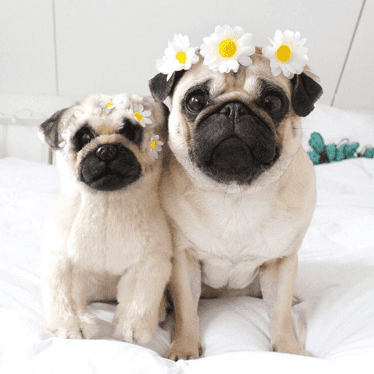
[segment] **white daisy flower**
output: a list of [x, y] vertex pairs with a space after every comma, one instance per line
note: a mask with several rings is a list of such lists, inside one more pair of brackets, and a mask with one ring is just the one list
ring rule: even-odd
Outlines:
[[217, 26], [214, 33], [212, 33], [210, 37], [206, 37], [203, 39], [204, 43], [200, 48], [200, 52], [204, 57], [204, 63], [209, 66], [209, 68], [222, 73], [229, 73], [231, 70], [237, 72], [240, 64], [244, 66], [248, 66], [252, 64], [251, 55], [255, 53], [255, 47], [251, 45], [252, 35], [248, 33], [244, 33], [244, 30], [240, 27], [236, 27], [233, 29], [227, 25], [222, 26]]
[[112, 101], [113, 105], [117, 108], [120, 108], [126, 106], [129, 102], [128, 98], [123, 96], [116, 96]]
[[132, 103], [131, 109], [134, 115], [134, 117], [139, 123], [140, 121], [140, 125], [145, 128], [146, 126], [146, 124], [152, 124], [152, 123], [151, 119], [147, 118], [148, 117], [151, 115], [151, 111], [147, 110], [144, 110], [144, 108], [142, 104], [137, 104], [139, 105], [133, 104]]
[[168, 46], [164, 52], [165, 54], [162, 59], [156, 61], [156, 69], [162, 73], [167, 75], [167, 80], [169, 80], [172, 75], [175, 71], [186, 70], [190, 69], [192, 65], [199, 61], [199, 57], [195, 54], [196, 48], [190, 47], [190, 42], [188, 36], [177, 35], [175, 34], [173, 42], [168, 41]]
[[110, 98], [106, 97], [105, 97], [99, 101], [99, 107], [104, 111], [108, 113], [110, 113], [113, 109], [118, 108], [120, 108], [124, 106], [128, 103], [128, 99], [126, 97], [118, 96], [111, 100]]
[[308, 49], [303, 46], [306, 40], [305, 38], [300, 41], [300, 33], [287, 30], [283, 33], [279, 30], [275, 32], [274, 40], [269, 39], [273, 46], [264, 47], [262, 50], [263, 55], [269, 59], [273, 75], [277, 76], [282, 72], [287, 79], [292, 79], [295, 74], [302, 74], [304, 67], [308, 61], [307, 53]]
[[157, 135], [153, 135], [151, 138], [151, 155], [155, 161], [158, 158], [159, 154], [162, 150], [163, 142], [159, 140], [159, 136]]
[[65, 159], [66, 158], [67, 158], [68, 153], [72, 147], [71, 140], [74, 134], [74, 127], [71, 125], [70, 125], [67, 130], [67, 132], [63, 133], [61, 136], [63, 140], [60, 144], [59, 142], [59, 147], [62, 148], [62, 153]]
[[99, 102], [98, 104], [100, 108], [108, 113], [112, 111], [115, 107], [114, 103], [112, 101], [109, 97], [103, 97]]

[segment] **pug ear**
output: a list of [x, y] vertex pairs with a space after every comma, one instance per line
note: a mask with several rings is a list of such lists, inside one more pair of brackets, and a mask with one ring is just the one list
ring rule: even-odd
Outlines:
[[185, 72], [185, 70], [181, 70], [173, 73], [169, 80], [166, 79], [168, 75], [161, 73], [157, 74], [155, 77], [149, 80], [149, 86], [153, 99], [157, 102], [162, 102], [170, 95], [172, 95], [174, 88]]
[[305, 117], [314, 109], [314, 104], [319, 98], [323, 92], [322, 87], [313, 79], [304, 73], [299, 74], [301, 75], [295, 75], [291, 81], [293, 85], [292, 100], [292, 104], [294, 111], [298, 116]]
[[55, 150], [59, 148], [59, 125], [62, 117], [65, 111], [70, 108], [65, 108], [55, 113], [47, 120], [39, 126], [39, 137], [49, 145], [51, 149]]

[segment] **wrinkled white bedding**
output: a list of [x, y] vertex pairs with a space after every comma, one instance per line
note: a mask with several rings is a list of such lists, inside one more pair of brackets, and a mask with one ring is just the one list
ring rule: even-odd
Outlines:
[[147, 348], [111, 339], [111, 323], [116, 306], [97, 303], [90, 307], [102, 319], [100, 340], [66, 340], [53, 337], [44, 329], [40, 283], [40, 253], [41, 231], [47, 210], [58, 189], [58, 173], [55, 167], [12, 158], [0, 159], [0, 373], [221, 373], [225, 372], [240, 373], [283, 373], [336, 373], [347, 372], [368, 373], [373, 372], [374, 342], [374, 160], [363, 158], [316, 166], [318, 195], [317, 207], [309, 230], [300, 251], [300, 264], [295, 293], [302, 302], [292, 308], [296, 333], [315, 358], [303, 357], [270, 352], [268, 321], [263, 300], [246, 297], [234, 297], [217, 300], [202, 300], [199, 310], [202, 342], [204, 350], [203, 359], [174, 362], [161, 357], [168, 349], [170, 342], [170, 331], [159, 328], [156, 335]]

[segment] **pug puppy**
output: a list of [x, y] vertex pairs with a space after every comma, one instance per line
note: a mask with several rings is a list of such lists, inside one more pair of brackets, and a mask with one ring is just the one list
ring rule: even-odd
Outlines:
[[161, 189], [163, 205], [172, 222], [172, 234], [175, 250], [170, 287], [176, 315], [175, 337], [168, 355], [171, 359], [197, 358], [201, 352], [199, 338], [199, 323], [197, 308], [202, 289], [218, 295], [229, 289], [245, 289], [249, 295], [262, 296], [267, 306], [270, 323], [271, 346], [273, 351], [303, 355], [309, 355], [295, 338], [291, 318], [293, 288], [298, 266], [297, 253], [312, 217], [316, 200], [315, 176], [312, 162], [301, 145], [301, 130], [300, 117], [307, 116], [322, 93], [322, 89], [307, 68], [290, 80], [281, 75], [274, 77], [271, 72], [270, 61], [262, 55], [262, 49], [257, 47], [250, 66], [240, 66], [237, 73], [221, 73], [208, 69], [199, 53], [199, 61], [188, 70], [175, 72], [168, 81], [165, 74], [159, 73], [149, 83], [151, 93], [158, 103], [170, 97], [169, 144], [173, 155], [165, 165]]
[[162, 160], [161, 150], [162, 142], [166, 142], [165, 123], [167, 108], [151, 99], [125, 95], [105, 96], [98, 94], [89, 96], [71, 107], [58, 112], [40, 126], [41, 136], [50, 147], [57, 152], [57, 164], [60, 174], [60, 189], [50, 209], [44, 230], [43, 247], [43, 271], [42, 290], [47, 328], [58, 337], [79, 339], [95, 337], [98, 329], [97, 317], [87, 310], [87, 304], [94, 301], [107, 301], [116, 300], [118, 304], [115, 315], [115, 337], [130, 342], [146, 343], [151, 339], [157, 325], [159, 309], [165, 287], [171, 275], [171, 239], [165, 216], [161, 209], [158, 193]]

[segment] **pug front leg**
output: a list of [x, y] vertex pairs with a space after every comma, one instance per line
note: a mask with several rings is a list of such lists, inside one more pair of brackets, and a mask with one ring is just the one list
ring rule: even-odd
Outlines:
[[79, 272], [63, 254], [49, 254], [44, 260], [42, 289], [45, 317], [48, 329], [57, 337], [78, 339], [87, 338], [93, 338], [96, 334], [98, 330], [98, 318], [87, 310], [87, 301], [86, 288], [87, 280], [83, 273]]
[[72, 268], [72, 295], [73, 299], [74, 311], [78, 318], [78, 324], [83, 338], [87, 339], [94, 338], [97, 334], [99, 330], [99, 318], [94, 314], [89, 312], [87, 308], [88, 298], [90, 294], [88, 290], [88, 286], [92, 283], [93, 279], [92, 279], [87, 271], [80, 270], [79, 268]]
[[44, 260], [43, 269], [42, 290], [43, 304], [47, 329], [52, 332], [55, 336], [65, 338], [82, 339], [82, 334], [79, 325], [78, 318], [75, 313], [73, 305], [72, 288], [72, 266], [64, 255], [59, 255], [48, 254]]
[[143, 263], [128, 269], [119, 281], [117, 295], [118, 304], [114, 320], [115, 326], [115, 338], [131, 343], [135, 341], [139, 343], [144, 344], [150, 341], [157, 327], [159, 316], [159, 309], [166, 286], [171, 274], [171, 262], [169, 256], [161, 254], [151, 257]]
[[298, 263], [297, 252], [287, 257], [275, 259], [267, 262], [261, 266], [259, 275], [263, 298], [267, 306], [270, 324], [270, 332], [272, 344], [272, 350], [278, 352], [287, 353], [310, 356], [308, 352], [303, 349], [297, 341], [294, 333], [291, 316], [291, 310], [293, 299], [293, 288], [295, 279], [297, 272]]
[[201, 293], [201, 269], [198, 260], [191, 256], [188, 258], [186, 250], [178, 250], [174, 257], [172, 273], [170, 284], [170, 289], [174, 307], [175, 315], [175, 336], [170, 349], [166, 357], [175, 361], [182, 359], [198, 358], [202, 353], [199, 334], [199, 319], [197, 313], [198, 304]]

